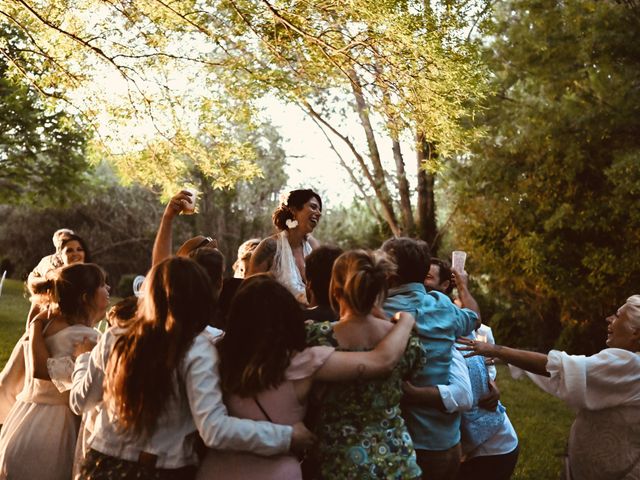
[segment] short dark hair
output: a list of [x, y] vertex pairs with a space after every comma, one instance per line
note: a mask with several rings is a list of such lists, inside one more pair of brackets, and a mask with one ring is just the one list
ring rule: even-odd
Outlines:
[[399, 237], [386, 240], [382, 246], [382, 250], [388, 254], [397, 267], [397, 276], [401, 284], [412, 283], [420, 283], [422, 284], [429, 270], [430, 262], [430, 253], [429, 245], [424, 240], [417, 240], [406, 237]]
[[322, 210], [322, 201], [318, 193], [310, 189], [300, 189], [289, 192], [286, 202], [281, 203], [274, 211], [272, 215], [272, 220], [277, 229], [281, 231], [288, 230], [286, 223], [287, 220], [294, 219], [294, 215], [292, 209], [301, 210], [304, 206], [311, 198], [317, 198], [321, 212]]
[[443, 293], [449, 294], [453, 289], [453, 282], [451, 282], [452, 271], [450, 263], [446, 260], [441, 259], [436, 257], [431, 257], [430, 261], [430, 265], [435, 265], [439, 267], [439, 276], [440, 284], [447, 280], [451, 281]]
[[215, 291], [219, 291], [222, 286], [224, 267], [225, 269], [225, 259], [222, 253], [216, 248], [212, 248], [205, 246], [191, 251], [187, 256], [204, 268], [210, 279]]
[[313, 250], [305, 259], [305, 269], [307, 281], [310, 282], [310, 288], [313, 292], [316, 302], [320, 305], [329, 305], [329, 286], [331, 279], [331, 273], [335, 260], [344, 252], [340, 247], [324, 245]]

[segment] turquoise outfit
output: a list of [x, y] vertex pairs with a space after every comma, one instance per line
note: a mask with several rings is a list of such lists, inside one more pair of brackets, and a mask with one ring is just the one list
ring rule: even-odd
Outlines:
[[[408, 283], [396, 288], [391, 289], [383, 307], [386, 313], [391, 316], [400, 311], [407, 312], [415, 316], [418, 335], [427, 355], [427, 361], [424, 367], [414, 380], [416, 386], [443, 385], [448, 384], [451, 359], [451, 349], [456, 338], [462, 336], [468, 336], [473, 330], [478, 317], [472, 310], [457, 307], [444, 293], [436, 291], [426, 292], [422, 283]], [[403, 414], [416, 449], [432, 451], [443, 451], [451, 448], [460, 442], [460, 415], [441, 412], [433, 408], [423, 407], [414, 404], [403, 407]]]

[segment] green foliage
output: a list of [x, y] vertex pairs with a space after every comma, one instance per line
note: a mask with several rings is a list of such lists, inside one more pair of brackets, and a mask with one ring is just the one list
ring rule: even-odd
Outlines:
[[254, 165], [258, 173], [250, 180], [238, 180], [227, 189], [212, 188], [205, 175], [195, 169], [192, 170], [192, 177], [197, 188], [201, 193], [198, 200], [199, 214], [194, 216], [194, 233], [199, 233], [217, 238], [220, 250], [225, 254], [227, 271], [231, 273], [231, 268], [236, 258], [239, 245], [246, 240], [257, 237], [262, 238], [273, 233], [271, 215], [279, 200], [279, 195], [288, 178], [285, 172], [286, 158], [282, 143], [282, 139], [276, 129], [268, 123], [264, 123], [251, 130], [238, 128], [235, 132], [239, 141], [251, 145], [255, 155]]
[[[256, 128], [257, 100], [268, 93], [301, 106], [333, 135], [353, 119], [354, 108], [362, 123], [368, 153], [355, 154], [363, 140], [337, 136], [343, 147], [353, 141], [352, 157], [345, 163], [360, 190], [378, 198], [381, 214], [394, 232], [414, 232], [411, 196], [399, 143], [404, 143], [404, 151], [415, 151], [416, 133], [424, 136], [441, 155], [463, 149], [476, 134], [461, 127], [473, 114], [474, 98], [484, 96], [486, 74], [474, 43], [467, 38], [485, 11], [486, 0], [437, 2], [356, 0], [344, 3], [236, 0], [160, 2], [154, 0], [101, 2], [97, 0], [25, 2], [2, 4], [0, 21], [23, 31], [26, 40], [19, 44], [20, 55], [11, 55], [11, 76], [26, 77], [47, 95], [57, 95], [83, 114], [96, 133], [92, 143], [92, 157], [111, 161], [124, 180], [160, 189], [167, 195], [192, 178], [194, 166], [212, 187], [228, 187], [256, 177], [254, 145], [239, 140], [234, 130]], [[377, 142], [386, 137], [396, 142], [392, 160], [378, 151]], [[417, 217], [426, 225], [434, 214], [419, 207]], [[400, 223], [394, 211], [401, 207]], [[38, 75], [24, 74], [33, 69]]]
[[336, 245], [346, 250], [356, 248], [377, 249], [391, 234], [386, 224], [379, 222], [362, 202], [356, 200], [349, 206], [338, 206], [323, 213], [322, 220], [313, 235], [323, 243]]
[[85, 158], [86, 134], [76, 118], [58, 109], [54, 109], [44, 101], [38, 91], [22, 79], [8, 78], [7, 52], [16, 52], [16, 44], [20, 36], [17, 30], [0, 25], [0, 39], [5, 55], [0, 58], [0, 203], [27, 203], [42, 207], [53, 204], [66, 204], [77, 197], [77, 193], [86, 181], [87, 162]]
[[[0, 230], [0, 257], [11, 262], [15, 269], [14, 277], [24, 279], [43, 256], [53, 253], [52, 235], [55, 230], [65, 227], [73, 230], [86, 241], [94, 262], [102, 266], [109, 274], [109, 282], [115, 286], [123, 273], [146, 273], [150, 265], [152, 245], [163, 208], [155, 194], [140, 187], [123, 187], [113, 184], [103, 184], [86, 190], [86, 197], [72, 207], [64, 209], [34, 209], [27, 206], [0, 206], [0, 216], [3, 220]], [[178, 241], [185, 235], [188, 231], [178, 236]]]
[[[547, 349], [555, 339], [543, 336], [565, 330], [558, 345], [577, 351], [594, 351], [603, 346], [604, 316], [619, 307], [629, 295], [635, 293], [640, 279], [640, 257], [631, 253], [640, 248], [640, 194], [637, 181], [640, 175], [640, 110], [640, 39], [639, 16], [619, 3], [594, 1], [559, 3], [551, 6], [531, 1], [503, 3], [496, 7], [493, 40], [487, 44], [486, 56], [493, 73], [494, 96], [487, 102], [485, 115], [480, 121], [488, 135], [474, 145], [472, 157], [462, 162], [456, 173], [459, 208], [465, 214], [456, 216], [458, 243], [477, 259], [479, 270], [488, 274], [490, 291], [504, 307], [501, 328], [510, 322], [513, 333], [509, 340]], [[529, 337], [515, 332], [539, 332]]]

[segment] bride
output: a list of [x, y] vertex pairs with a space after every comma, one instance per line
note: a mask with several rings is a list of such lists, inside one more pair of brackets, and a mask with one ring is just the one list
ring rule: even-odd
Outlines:
[[252, 256], [249, 271], [249, 275], [270, 271], [278, 281], [288, 288], [300, 303], [305, 305], [308, 303], [305, 290], [306, 277], [305, 272], [305, 257], [315, 248], [319, 247], [319, 242], [310, 235], [317, 225], [322, 214], [322, 201], [319, 195], [310, 189], [291, 190], [272, 214], [272, 222], [279, 232], [261, 241]]

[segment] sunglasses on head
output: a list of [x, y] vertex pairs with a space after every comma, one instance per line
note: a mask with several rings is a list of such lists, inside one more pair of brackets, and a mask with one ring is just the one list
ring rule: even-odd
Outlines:
[[206, 237], [191, 251], [194, 251], [207, 245], [215, 241], [214, 240], [214, 239], [210, 237]]

